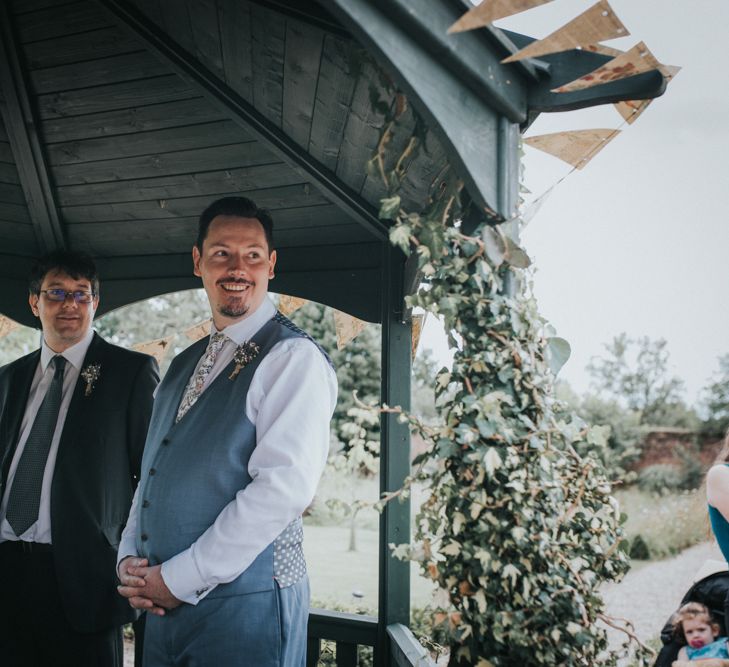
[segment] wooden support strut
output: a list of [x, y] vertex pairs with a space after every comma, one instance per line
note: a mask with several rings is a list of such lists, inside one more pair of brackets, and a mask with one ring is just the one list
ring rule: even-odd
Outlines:
[[25, 75], [6, 2], [0, 2], [0, 89], [4, 101], [0, 105], [0, 112], [5, 125], [32, 223], [35, 229], [40, 251], [45, 252], [65, 247], [66, 243], [38, 133], [38, 126], [28, 93]]
[[175, 72], [202, 92], [207, 99], [223, 110], [230, 119], [248, 130], [290, 165], [303, 171], [326, 197], [341, 208], [345, 213], [379, 239], [387, 239], [387, 227], [377, 216], [377, 212], [355, 192], [343, 183], [333, 173], [300, 147], [277, 126], [212, 73], [187, 51], [171, 39], [158, 27], [128, 2], [124, 0], [97, 0], [103, 5], [155, 53], [170, 65]]

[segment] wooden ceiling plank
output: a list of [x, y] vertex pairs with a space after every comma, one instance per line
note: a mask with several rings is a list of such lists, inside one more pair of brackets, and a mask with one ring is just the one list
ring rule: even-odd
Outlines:
[[187, 83], [174, 73], [147, 79], [94, 87], [38, 96], [37, 101], [40, 119], [64, 117], [110, 111], [116, 109], [124, 109], [190, 98], [196, 95]]
[[22, 188], [18, 185], [5, 183], [0, 182], [0, 202], [22, 205], [25, 205], [25, 199]]
[[15, 222], [30, 224], [33, 224], [27, 206], [7, 203], [0, 203], [0, 219]]
[[0, 162], [2, 163], [15, 164], [15, 159], [9, 142], [0, 142]]
[[17, 27], [18, 41], [23, 44], [105, 28], [114, 25], [109, 17], [98, 6], [88, 2], [81, 2], [63, 6], [55, 6], [45, 9], [17, 16]]
[[251, 5], [251, 33], [253, 64], [253, 102], [256, 109], [278, 128], [282, 128], [283, 106], [283, 86], [286, 32], [286, 21], [280, 15], [257, 5]]
[[[295, 171], [282, 167], [282, 163], [278, 162], [274, 164], [212, 172], [190, 173], [162, 177], [60, 187], [57, 190], [58, 203], [63, 207], [155, 199], [175, 199], [180, 197], [216, 194], [223, 188], [227, 191], [245, 191], [264, 188], [289, 186], [301, 183], [301, 178]], [[0, 201], [10, 201], [3, 198], [3, 187], [0, 183]]]
[[162, 103], [128, 109], [121, 109], [76, 117], [48, 119], [42, 122], [43, 135], [47, 144], [95, 138], [105, 136], [116, 136], [158, 130], [186, 125], [193, 125], [227, 119], [225, 115], [203, 98], [196, 97], [189, 99]]
[[362, 162], [363, 153], [369, 157], [373, 155], [379, 142], [384, 121], [384, 116], [373, 109], [370, 99], [373, 91], [378, 91], [381, 100], [389, 105], [394, 97], [380, 88], [378, 72], [370, 62], [362, 62], [343, 136], [336, 169], [337, 176], [357, 191], [361, 190], [367, 175]]
[[157, 130], [127, 135], [107, 136], [48, 145], [49, 163], [56, 165], [115, 159], [140, 155], [148, 155], [174, 151], [180, 151], [209, 146], [250, 141], [252, 137], [231, 120], [223, 120], [209, 123]]
[[248, 128], [292, 166], [300, 167], [327, 197], [343, 209], [350, 217], [370, 231], [377, 239], [387, 239], [387, 227], [377, 216], [377, 211], [368, 203], [363, 200], [313, 157], [304, 151], [263, 114], [243, 99], [176, 44], [125, 0], [98, 0], [162, 57], [166, 58], [177, 72], [200, 88], [211, 100], [225, 109], [233, 120]]
[[169, 68], [145, 50], [82, 62], [35, 70], [29, 74], [34, 93], [38, 95], [131, 81], [169, 74]]
[[325, 167], [333, 171], [336, 169], [339, 152], [356, 81], [349, 71], [348, 46], [341, 40], [331, 35], [326, 35], [324, 39], [320, 69], [316, 92], [308, 152]]
[[250, 4], [239, 0], [218, 0], [218, 13], [221, 37], [221, 45], [225, 80], [229, 86], [245, 100], [252, 102], [253, 97], [252, 84], [253, 78]]
[[85, 183], [119, 180], [186, 173], [219, 169], [243, 167], [269, 163], [278, 158], [258, 141], [244, 144], [235, 144], [159, 154], [145, 155], [127, 158], [58, 166], [53, 168], [53, 172], [57, 186]]
[[110, 27], [31, 43], [24, 47], [26, 62], [29, 70], [33, 70], [59, 66], [138, 51], [140, 47], [139, 41], [125, 31], [115, 25]]
[[277, 209], [285, 206], [296, 207], [329, 203], [318, 191], [307, 183], [273, 188], [262, 188], [245, 191], [227, 190], [221, 187], [220, 191], [202, 196], [182, 197], [164, 200], [153, 200], [63, 207], [64, 218], [70, 223], [110, 220], [124, 220], [164, 218], [173, 218], [179, 216], [198, 215], [215, 198], [231, 195], [241, 195], [249, 197], [263, 208]]
[[306, 150], [308, 148], [314, 108], [324, 35], [323, 31], [291, 19], [286, 22], [285, 57], [283, 91], [283, 131]]
[[30, 217], [36, 229], [37, 240], [42, 251], [47, 252], [65, 246], [65, 240], [54, 198], [40, 140], [37, 131], [38, 126], [30, 100], [23, 66], [19, 59], [19, 50], [5, 3], [0, 3], [0, 87], [5, 102], [0, 106], [0, 113], [7, 131]]
[[196, 55], [215, 75], [224, 80], [225, 76], [223, 66], [218, 13], [216, 0], [188, 0], [187, 4], [191, 25], [195, 27], [193, 34]]
[[8, 164], [0, 162], [0, 182], [5, 183], [19, 185], [20, 183], [15, 164]]

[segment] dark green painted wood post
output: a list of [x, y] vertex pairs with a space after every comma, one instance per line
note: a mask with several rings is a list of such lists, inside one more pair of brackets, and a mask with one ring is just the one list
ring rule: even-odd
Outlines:
[[[382, 347], [382, 378], [381, 401], [389, 406], [399, 406], [407, 410], [410, 405], [411, 358], [411, 324], [404, 322], [404, 310], [403, 293], [405, 258], [402, 252], [387, 243], [383, 248]], [[378, 642], [375, 648], [375, 667], [389, 665], [387, 626], [393, 623], [409, 625], [410, 605], [410, 564], [392, 558], [387, 544], [408, 542], [410, 538], [410, 502], [396, 499], [388, 504], [380, 518], [379, 551], [379, 609]], [[398, 422], [397, 415], [383, 414], [381, 419], [380, 490], [385, 492], [399, 489], [410, 470], [410, 435], [408, 427]]]

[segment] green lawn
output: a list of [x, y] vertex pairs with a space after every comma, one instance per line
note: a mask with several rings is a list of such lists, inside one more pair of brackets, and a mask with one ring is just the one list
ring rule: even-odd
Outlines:
[[[348, 552], [349, 532], [348, 527], [336, 526], [319, 526], [305, 525], [304, 549], [310, 576], [312, 597], [316, 602], [331, 605], [335, 604], [355, 608], [366, 608], [373, 612], [377, 609], [378, 567], [377, 542], [377, 531], [360, 528], [357, 532], [357, 552]], [[421, 607], [430, 603], [433, 587], [432, 583], [420, 577], [416, 565], [411, 563], [411, 605]], [[353, 590], [362, 593], [363, 597], [355, 598], [352, 594]]]

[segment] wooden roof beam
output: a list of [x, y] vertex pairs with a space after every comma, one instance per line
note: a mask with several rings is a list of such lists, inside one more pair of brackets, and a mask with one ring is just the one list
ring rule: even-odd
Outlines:
[[352, 219], [363, 226], [376, 238], [382, 240], [387, 239], [388, 227], [378, 218], [377, 211], [354, 191], [343, 183], [337, 176], [297, 144], [263, 114], [229, 87], [186, 50], [180, 46], [135, 7], [125, 0], [97, 0], [115, 16], [155, 53], [171, 66], [174, 71], [201, 91], [206, 98], [220, 108], [235, 122], [251, 132], [290, 166], [300, 169], [330, 201], [337, 205]]
[[41, 251], [46, 252], [66, 246], [63, 231], [38, 133], [38, 125], [28, 92], [26, 79], [6, 2], [0, 2], [0, 91], [2, 95], [0, 102], [0, 112], [7, 131], [22, 188]]

